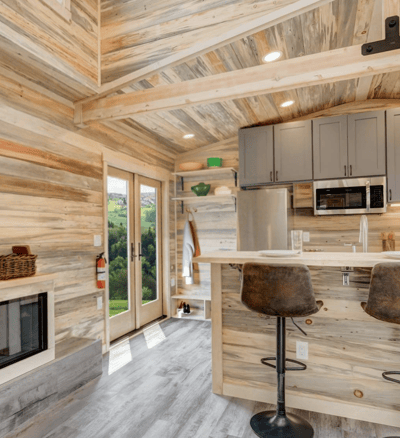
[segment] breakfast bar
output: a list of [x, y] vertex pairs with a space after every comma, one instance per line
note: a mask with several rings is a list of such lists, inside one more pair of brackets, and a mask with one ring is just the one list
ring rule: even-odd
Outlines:
[[[276, 318], [253, 313], [242, 305], [240, 298], [241, 278], [240, 267], [247, 262], [256, 262], [270, 264], [303, 264], [309, 267], [316, 299], [324, 302], [323, 306], [319, 312], [309, 317], [295, 319], [296, 324], [306, 332], [306, 337], [287, 319], [287, 358], [296, 359], [296, 342], [307, 343], [308, 358], [300, 358], [307, 366], [307, 370], [300, 372], [286, 372], [286, 402], [288, 407], [400, 427], [400, 386], [382, 379], [382, 371], [400, 370], [400, 325], [376, 320], [364, 312], [360, 304], [367, 301], [372, 267], [379, 263], [399, 263], [399, 260], [389, 258], [382, 253], [306, 253], [292, 257], [264, 257], [256, 252], [217, 251], [194, 258], [195, 263], [211, 263], [212, 349], [212, 365], [213, 393], [271, 403], [276, 403], [276, 373], [259, 362], [262, 357], [275, 355], [276, 331]], [[343, 278], [350, 278], [346, 286]]]

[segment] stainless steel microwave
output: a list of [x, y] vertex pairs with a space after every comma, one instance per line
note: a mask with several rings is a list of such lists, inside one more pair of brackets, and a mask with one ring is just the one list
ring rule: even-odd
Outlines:
[[386, 177], [373, 177], [371, 178], [346, 179], [327, 181], [317, 181], [313, 183], [314, 199], [314, 215], [320, 215], [358, 214], [373, 213], [385, 213], [387, 204], [386, 195]]

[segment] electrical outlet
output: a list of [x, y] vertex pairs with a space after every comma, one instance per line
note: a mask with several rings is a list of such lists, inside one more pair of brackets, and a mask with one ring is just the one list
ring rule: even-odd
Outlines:
[[308, 232], [303, 232], [303, 242], [310, 242], [310, 233]]
[[102, 244], [102, 236], [100, 235], [94, 235], [94, 246], [97, 247], [101, 246]]
[[102, 297], [97, 297], [97, 309], [100, 310], [101, 310], [103, 306]]
[[173, 277], [171, 277], [171, 287], [174, 287], [175, 285], [175, 278]]
[[343, 275], [343, 286], [350, 286], [350, 274], [348, 272], [344, 272]]
[[309, 360], [308, 359], [308, 342], [304, 342], [296, 341], [296, 355], [297, 359]]

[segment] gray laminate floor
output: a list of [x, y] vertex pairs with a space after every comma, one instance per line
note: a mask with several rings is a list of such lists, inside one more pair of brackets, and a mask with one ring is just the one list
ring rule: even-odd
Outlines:
[[[104, 359], [104, 373], [94, 392], [80, 400], [79, 411], [67, 419], [60, 411], [45, 418], [54, 429], [44, 438], [248, 438], [255, 437], [249, 426], [249, 420], [253, 413], [268, 408], [264, 404], [214, 395], [211, 391], [211, 324], [207, 322], [168, 320], [150, 329], [146, 334], [121, 343]], [[380, 438], [397, 434], [394, 429], [372, 424], [305, 412], [298, 412], [313, 424], [316, 438]]]

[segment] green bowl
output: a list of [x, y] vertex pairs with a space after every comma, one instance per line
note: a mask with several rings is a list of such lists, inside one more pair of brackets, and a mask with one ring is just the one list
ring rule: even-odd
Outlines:
[[209, 193], [211, 185], [209, 184], [205, 184], [202, 182], [195, 186], [192, 186], [191, 189], [197, 196], [205, 196]]

